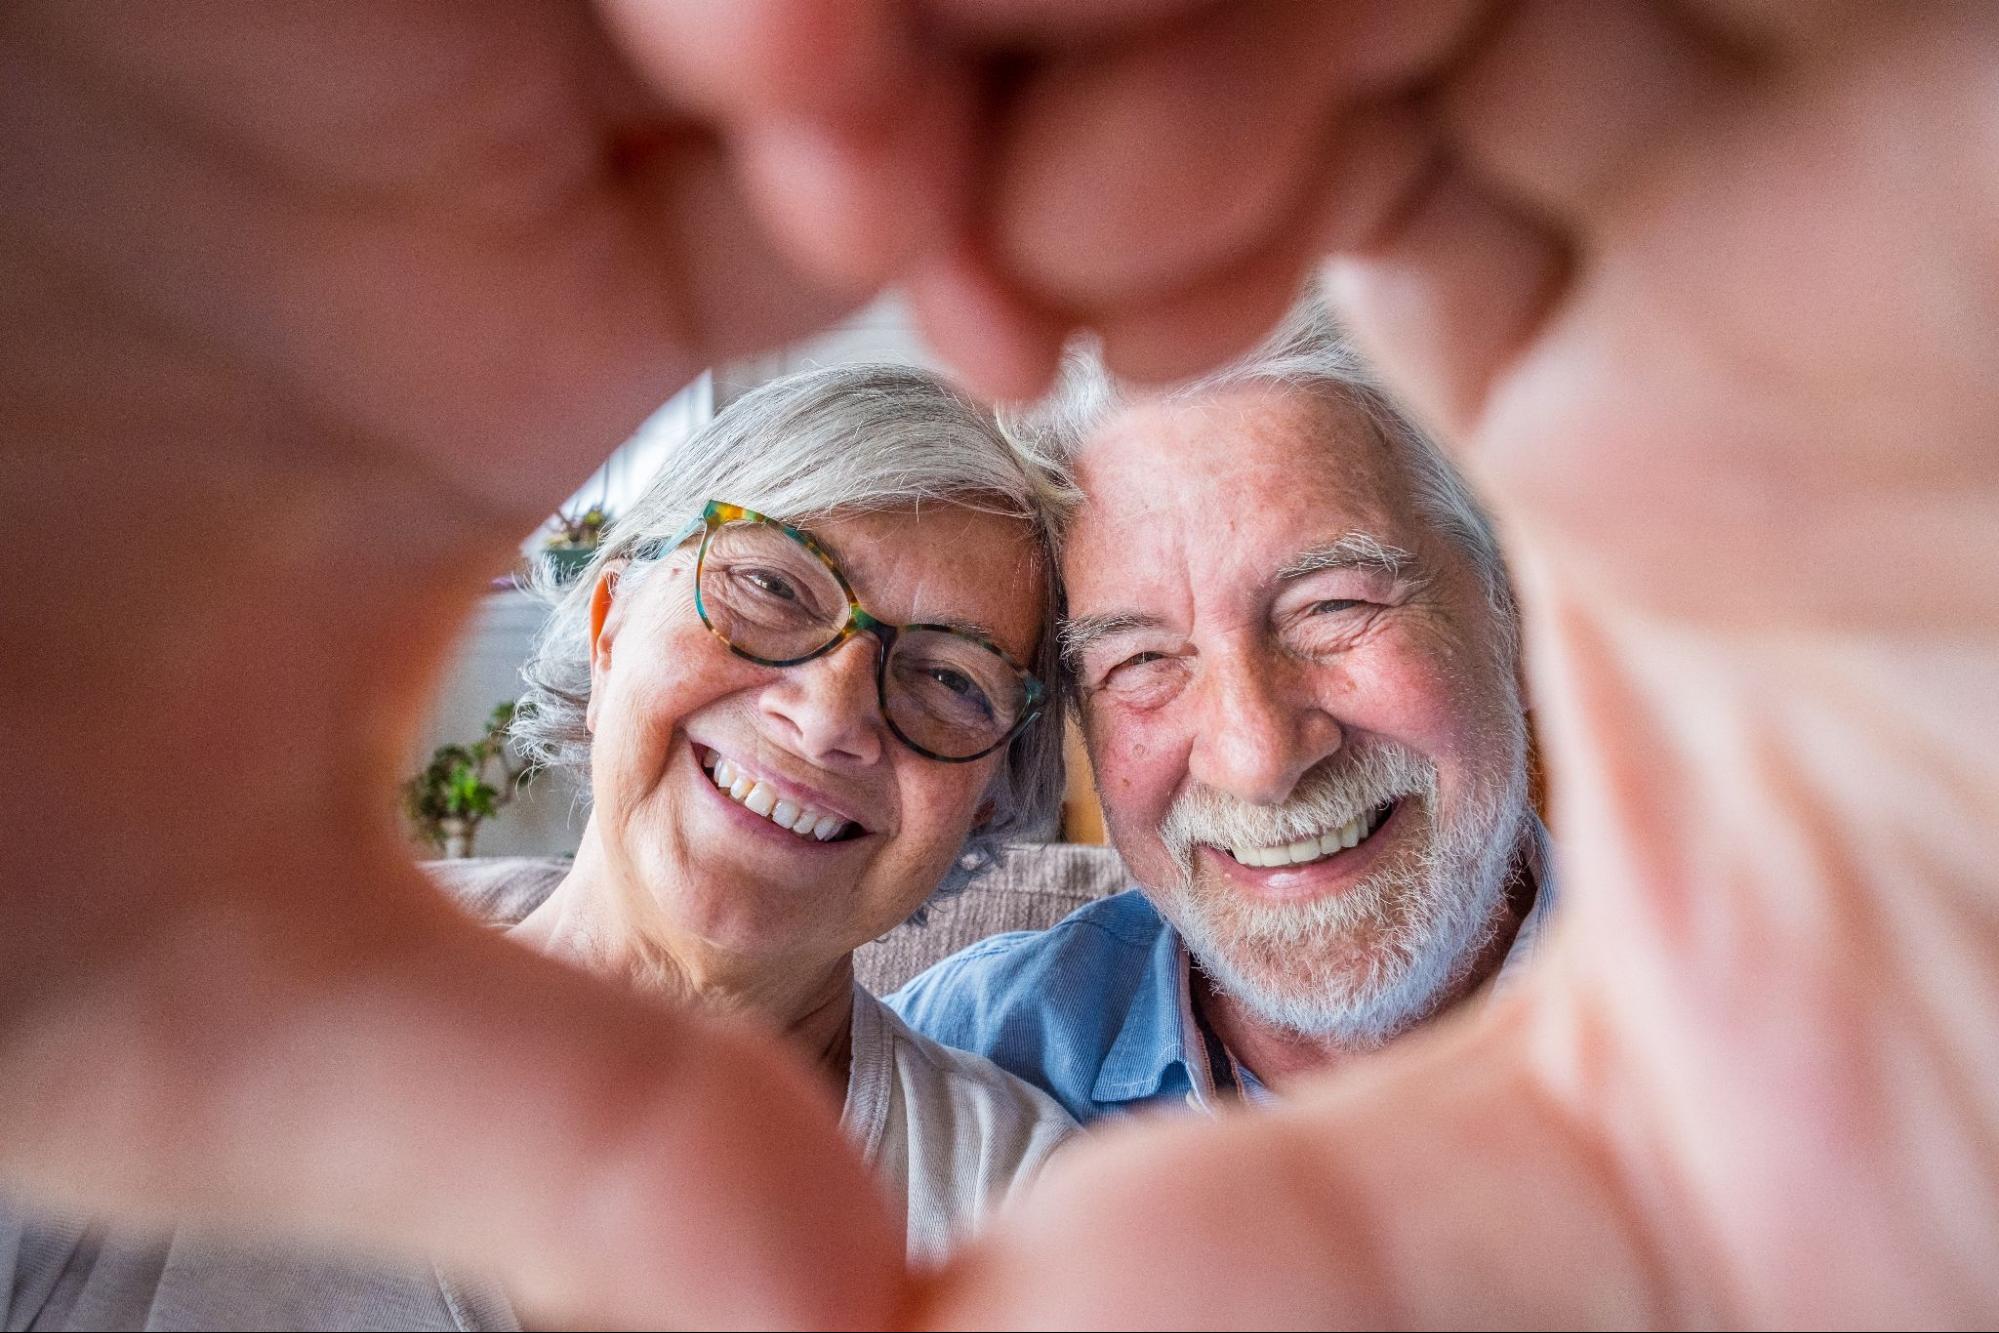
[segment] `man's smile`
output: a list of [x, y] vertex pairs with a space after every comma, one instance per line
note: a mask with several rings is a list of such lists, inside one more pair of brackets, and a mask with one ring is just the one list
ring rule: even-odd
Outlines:
[[1217, 849], [1224, 851], [1240, 864], [1251, 867], [1277, 867], [1312, 863], [1354, 847], [1371, 836], [1394, 809], [1395, 800], [1390, 800], [1359, 815], [1345, 824], [1292, 842], [1268, 846], [1230, 845]]

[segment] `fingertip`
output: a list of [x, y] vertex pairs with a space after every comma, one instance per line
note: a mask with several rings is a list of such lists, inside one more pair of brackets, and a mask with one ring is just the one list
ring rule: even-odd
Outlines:
[[957, 207], [957, 188], [939, 177], [932, 162], [912, 155], [903, 143], [867, 143], [808, 121], [763, 122], [731, 137], [728, 147], [746, 192], [774, 242], [800, 267], [838, 285], [878, 286], [937, 240]]
[[875, 115], [890, 104], [921, 63], [919, 41], [904, 6], [883, 0], [675, 0], [667, 5], [648, 0], [596, 0], [609, 30], [630, 59], [676, 104], [732, 123], [761, 117], [812, 118], [838, 122]]
[[850, 117], [842, 121], [792, 116], [767, 117], [743, 123], [727, 136], [745, 186], [779, 245], [802, 267], [831, 281], [877, 287], [910, 268], [920, 256], [943, 247], [966, 227], [973, 178], [976, 101], [972, 70], [956, 62], [937, 61], [907, 83], [897, 102], [877, 115]]
[[1302, 293], [1310, 259], [1301, 246], [1285, 243], [1246, 263], [1140, 307], [1125, 309], [1092, 322], [1100, 337], [1105, 365], [1118, 377], [1139, 384], [1163, 384], [1192, 377], [1242, 357], [1263, 341]]
[[1482, 416], [1493, 388], [1544, 326], [1566, 290], [1573, 263], [1568, 240], [1538, 218], [1498, 196], [1457, 167], [1439, 172], [1388, 236], [1363, 253], [1347, 254], [1328, 262], [1322, 271], [1328, 297], [1395, 387], [1424, 416], [1454, 436], [1469, 437]]
[[908, 283], [909, 304], [920, 331], [967, 392], [993, 402], [1029, 402], [1045, 393], [1054, 379], [1070, 323], [1054, 312], [1039, 307], [1006, 286], [967, 244], [919, 264], [911, 273]]

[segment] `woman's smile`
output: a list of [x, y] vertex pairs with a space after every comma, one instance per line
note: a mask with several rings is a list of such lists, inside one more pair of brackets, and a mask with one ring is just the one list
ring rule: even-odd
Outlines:
[[869, 831], [862, 823], [850, 817], [823, 793], [812, 791], [710, 747], [697, 744], [692, 747], [711, 791], [741, 814], [751, 817], [765, 831], [781, 831], [792, 844], [816, 850], [827, 844], [849, 842], [865, 836]]

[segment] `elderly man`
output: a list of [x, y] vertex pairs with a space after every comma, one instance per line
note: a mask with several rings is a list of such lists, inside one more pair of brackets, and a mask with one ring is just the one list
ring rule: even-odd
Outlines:
[[1057, 397], [1020, 432], [1074, 470], [1086, 496], [1067, 527], [1063, 561], [1070, 603], [1064, 650], [1111, 834], [1139, 888], [1087, 906], [1048, 931], [993, 937], [930, 969], [892, 1000], [909, 1020], [941, 1041], [982, 1052], [1051, 1092], [1082, 1120], [1165, 1100], [1206, 1107], [1234, 1093], [1257, 1099], [1295, 1077], [1379, 1046], [1503, 978], [1529, 954], [1554, 897], [1543, 829], [1530, 807], [1512, 592], [1490, 525], [1452, 466], [1372, 383], [1314, 297], [1255, 355], [1177, 394], [1125, 402], [1093, 358], [1072, 359]]

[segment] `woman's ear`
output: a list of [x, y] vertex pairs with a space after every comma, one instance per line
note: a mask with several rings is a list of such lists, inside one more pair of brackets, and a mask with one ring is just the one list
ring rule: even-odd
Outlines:
[[611, 666], [613, 645], [624, 618], [625, 604], [618, 594], [618, 587], [628, 560], [617, 560], [607, 564], [599, 574], [591, 595], [590, 614], [590, 665], [591, 687], [586, 709], [586, 728], [594, 734], [595, 715], [602, 686]]

